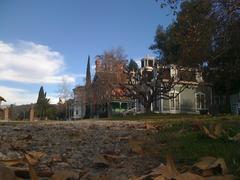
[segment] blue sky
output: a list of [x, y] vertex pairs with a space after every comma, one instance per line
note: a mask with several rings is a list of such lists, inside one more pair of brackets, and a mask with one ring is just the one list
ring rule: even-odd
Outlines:
[[63, 78], [69, 82], [69, 87], [71, 88], [78, 84], [83, 84], [86, 66], [87, 56], [91, 55], [91, 64], [94, 65], [94, 58], [97, 54], [101, 54], [105, 50], [118, 47], [122, 47], [129, 58], [139, 59], [147, 54], [153, 54], [148, 48], [153, 41], [156, 28], [159, 24], [166, 26], [173, 21], [173, 17], [167, 9], [161, 9], [155, 0], [68, 0], [0, 0], [0, 95], [5, 96], [9, 103], [25, 104], [36, 101], [37, 95], [40, 86], [42, 84], [54, 103], [58, 97], [56, 93]]

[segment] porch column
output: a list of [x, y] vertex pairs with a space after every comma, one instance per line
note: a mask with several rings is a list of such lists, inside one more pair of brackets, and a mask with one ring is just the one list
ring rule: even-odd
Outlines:
[[30, 110], [30, 114], [29, 119], [30, 121], [34, 121], [34, 106], [32, 105]]
[[6, 108], [4, 110], [3, 116], [4, 115], [3, 119], [5, 120], [9, 120], [9, 110], [10, 109]]

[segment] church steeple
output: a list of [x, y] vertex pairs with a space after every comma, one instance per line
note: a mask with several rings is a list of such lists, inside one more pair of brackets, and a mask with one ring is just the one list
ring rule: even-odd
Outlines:
[[90, 86], [91, 84], [91, 78], [90, 65], [90, 56], [88, 55], [87, 69], [86, 72], [86, 86]]

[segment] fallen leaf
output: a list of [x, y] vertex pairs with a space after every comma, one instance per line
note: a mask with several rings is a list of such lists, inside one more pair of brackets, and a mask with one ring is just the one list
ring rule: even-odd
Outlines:
[[220, 123], [216, 124], [209, 128], [209, 129], [204, 126], [202, 126], [202, 128], [205, 134], [209, 137], [213, 139], [216, 139], [226, 134], [226, 131], [223, 129], [222, 124], [223, 123]]
[[176, 180], [204, 180], [204, 178], [198, 175], [188, 172], [181, 174], [177, 176], [176, 175]]
[[237, 141], [240, 142], [240, 133], [237, 133], [235, 136], [231, 137], [229, 137], [229, 140]]
[[223, 158], [217, 158], [215, 162], [214, 160], [214, 164], [213, 162], [209, 167], [209, 168], [213, 168], [219, 166], [220, 166], [221, 170], [221, 174], [224, 175], [228, 173], [228, 169], [225, 162]]
[[213, 176], [205, 178], [205, 180], [234, 180], [237, 178], [235, 176], [231, 175], [226, 175], [222, 176]]
[[143, 155], [144, 153], [144, 152], [141, 146], [142, 144], [142, 142], [133, 140], [130, 140], [129, 143], [131, 150], [131, 152], [135, 153], [139, 155]]
[[39, 179], [35, 170], [31, 164], [29, 164], [29, 171], [31, 178], [31, 180], [38, 180]]
[[24, 158], [20, 158], [18, 159], [3, 160], [0, 160], [0, 162], [4, 163], [6, 166], [14, 166], [19, 164], [23, 164], [26, 163]]
[[166, 180], [166, 178], [162, 176], [159, 176], [152, 179], [156, 180]]
[[119, 155], [107, 154], [103, 154], [103, 157], [109, 162], [115, 162], [121, 158]]
[[31, 165], [35, 165], [38, 164], [41, 158], [46, 155], [45, 153], [41, 152], [31, 151], [33, 152], [29, 152], [25, 154], [24, 153], [27, 163]]
[[153, 124], [145, 122], [144, 127], [144, 128], [148, 130], [153, 129], [155, 129], [155, 126]]
[[15, 175], [14, 171], [7, 167], [1, 164], [0, 165], [0, 179], [5, 180], [18, 180], [18, 179]]
[[217, 158], [208, 156], [209, 157], [205, 157], [201, 158], [201, 160], [193, 165], [193, 168], [196, 167], [200, 169], [201, 170], [200, 174], [203, 176], [210, 176], [214, 175], [219, 174], [223, 175], [227, 173], [228, 171], [225, 161], [221, 158]]
[[30, 134], [22, 138], [19, 139], [21, 140], [31, 140], [32, 138], [32, 136]]
[[226, 133], [222, 126], [222, 123], [219, 123], [215, 125], [214, 128], [213, 132], [215, 136], [219, 137], [223, 135], [223, 134], [227, 134]]
[[202, 127], [205, 134], [209, 137], [213, 139], [217, 139], [217, 137], [208, 130], [210, 129], [208, 129], [204, 126]]
[[198, 167], [199, 169], [204, 170], [208, 169], [211, 164], [215, 162], [217, 158], [209, 156], [208, 156], [201, 158], [199, 162], [198, 162], [193, 165], [194, 167]]
[[154, 175], [159, 174], [165, 178], [170, 179], [174, 179], [180, 174], [177, 170], [174, 162], [171, 156], [169, 155], [167, 155], [167, 165], [161, 164], [163, 165], [161, 165], [156, 169], [154, 169], [152, 173], [149, 174]]
[[94, 163], [94, 167], [97, 168], [108, 168], [110, 165], [106, 159], [101, 155], [97, 155], [99, 156], [96, 156], [93, 163]]
[[64, 170], [66, 171], [56, 171], [52, 177], [51, 176], [51, 180], [60, 180], [75, 179], [79, 179], [79, 174], [76, 172], [72, 171], [68, 171]]
[[179, 172], [178, 172], [174, 162], [172, 156], [168, 154], [167, 157], [167, 166], [172, 175], [175, 176], [179, 175]]

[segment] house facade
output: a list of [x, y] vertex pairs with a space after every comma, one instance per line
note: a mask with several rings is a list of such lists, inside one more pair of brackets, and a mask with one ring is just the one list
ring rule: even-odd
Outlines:
[[81, 119], [85, 117], [86, 113], [86, 105], [85, 90], [85, 86], [78, 86], [73, 89], [74, 96], [73, 105], [73, 114], [72, 119]]
[[[180, 78], [179, 84], [175, 85], [173, 90], [169, 91], [169, 96], [174, 98], [167, 99], [163, 98], [158, 98], [152, 103], [151, 110], [157, 113], [171, 113], [175, 114], [180, 113], [187, 113], [196, 114], [205, 113], [209, 112], [210, 107], [212, 103], [212, 86], [209, 84], [204, 82], [203, 78], [200, 72], [196, 69], [190, 69], [186, 70], [183, 68], [177, 68], [177, 66], [173, 64], [169, 64], [166, 68], [167, 68], [164, 75], [167, 79], [172, 77], [176, 77]], [[157, 60], [153, 57], [147, 56], [141, 59], [141, 71], [146, 71], [152, 73], [155, 63]], [[137, 100], [136, 107], [136, 112], [141, 113], [145, 111], [143, 106]], [[188, 86], [182, 91], [181, 89], [183, 85]]]
[[239, 116], [240, 112], [240, 92], [238, 92], [238, 93], [230, 95], [230, 101], [231, 113], [234, 114], [238, 114]]
[[[119, 83], [127, 83], [127, 79], [124, 75], [123, 64], [110, 64], [109, 67], [97, 58], [95, 62], [96, 66], [94, 78], [91, 81], [90, 70], [90, 59], [88, 59], [86, 82], [85, 86], [78, 86], [73, 89], [74, 95], [74, 103], [73, 107], [74, 111], [73, 115], [73, 119], [81, 119], [87, 117], [88, 113], [92, 117], [106, 117], [115, 114], [121, 114], [127, 112], [144, 113], [145, 109], [138, 99], [132, 99], [124, 97], [124, 93], [121, 88], [117, 87]], [[173, 63], [167, 66], [167, 70], [165, 74], [166, 78], [177, 77], [181, 78], [180, 84], [175, 85], [173, 90], [169, 91], [169, 96], [173, 96], [175, 98], [166, 99], [159, 97], [151, 104], [151, 110], [156, 113], [171, 113], [175, 114], [180, 113], [189, 113], [193, 114], [208, 113], [213, 100], [212, 99], [212, 88], [210, 84], [204, 82], [201, 73], [196, 69], [185, 70], [177, 68]], [[158, 61], [153, 57], [147, 56], [141, 59], [141, 64], [140, 71], [150, 73], [148, 74], [153, 74], [155, 62]], [[182, 92], [181, 88], [183, 84], [188, 86]]]

